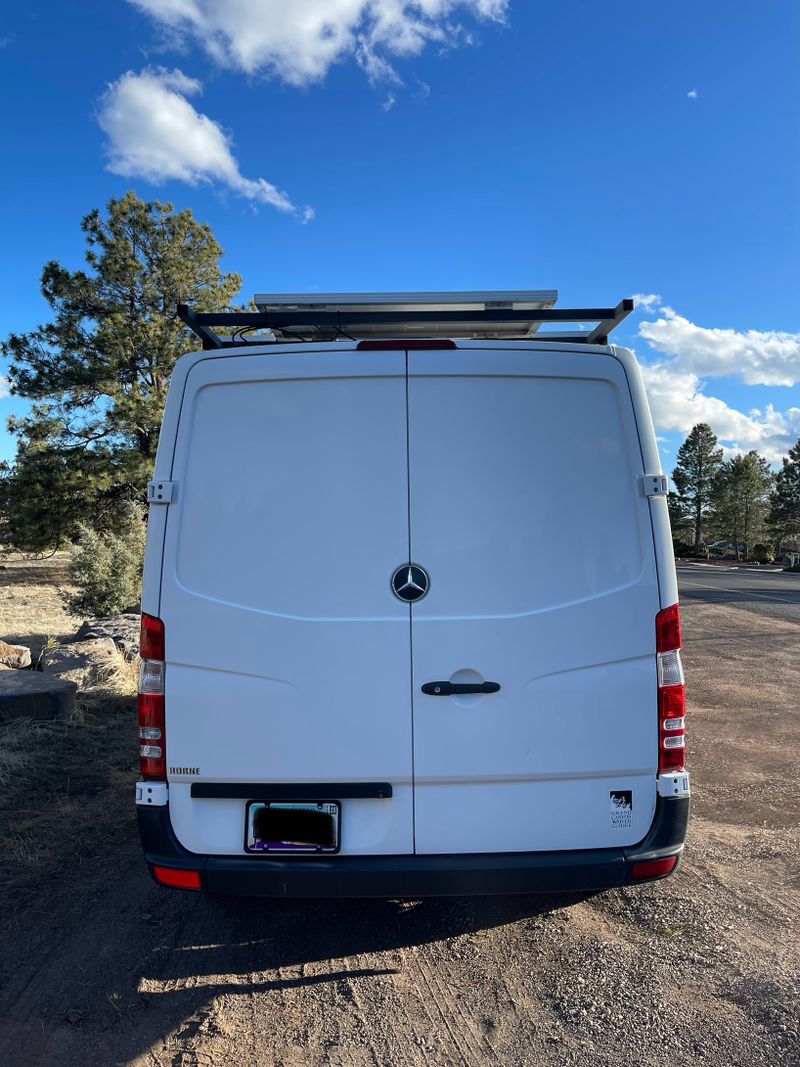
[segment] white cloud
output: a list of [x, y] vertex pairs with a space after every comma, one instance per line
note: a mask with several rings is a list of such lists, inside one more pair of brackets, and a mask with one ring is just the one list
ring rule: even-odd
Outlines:
[[646, 294], [638, 293], [633, 296], [636, 309], [642, 309], [648, 311], [655, 311], [662, 304], [662, 297], [658, 294]]
[[[123, 176], [142, 178], [157, 184], [169, 179], [195, 184], [202, 182], [218, 182], [253, 202], [268, 204], [283, 212], [293, 213], [297, 210], [287, 194], [262, 178], [251, 179], [242, 175], [231, 149], [231, 139], [218, 123], [195, 109], [186, 97], [201, 92], [201, 83], [184, 75], [181, 70], [147, 69], [138, 74], [129, 71], [109, 87], [101, 99], [98, 122], [108, 138], [108, 169]], [[314, 216], [312, 209], [304, 209], [303, 222]]]
[[0, 399], [10, 396], [10, 380], [0, 374]]
[[262, 73], [276, 76], [290, 84], [300, 86], [322, 81], [333, 64], [353, 57], [373, 81], [400, 82], [392, 60], [419, 55], [430, 42], [447, 47], [466, 39], [461, 26], [454, 20], [461, 14], [484, 20], [504, 21], [510, 0], [128, 0], [171, 34], [201, 42], [216, 62], [251, 74]]
[[[754, 449], [776, 464], [800, 436], [800, 407], [790, 407], [782, 413], [772, 405], [744, 412], [707, 393], [704, 379], [723, 376], [740, 380], [748, 385], [791, 386], [800, 380], [800, 335], [769, 331], [740, 331], [700, 327], [666, 307], [661, 307], [658, 320], [641, 322], [639, 332], [651, 347], [668, 358], [642, 365], [643, 372], [655, 424], [658, 430], [686, 433], [698, 422], [707, 422], [729, 454]], [[652, 294], [638, 302], [652, 311], [659, 300]]]
[[695, 373], [677, 371], [671, 364], [657, 363], [642, 367], [655, 426], [661, 431], [673, 431], [685, 434], [698, 422], [707, 422], [730, 453], [756, 449], [772, 463], [777, 463], [800, 436], [800, 407], [792, 407], [784, 412], [777, 411], [772, 405], [745, 413], [732, 408], [721, 399], [704, 394], [702, 382]]
[[687, 97], [694, 100], [698, 99], [699, 95], [697, 89], [692, 89], [687, 93]]
[[384, 101], [382, 105], [383, 110], [387, 112], [395, 106], [396, 102], [396, 98], [393, 93], [389, 93]]
[[691, 322], [668, 307], [663, 307], [657, 321], [640, 323], [639, 333], [653, 348], [674, 358], [674, 367], [693, 372], [702, 377], [733, 376], [750, 385], [793, 386], [800, 380], [800, 333], [749, 330], [742, 332], [731, 329], [705, 328]]

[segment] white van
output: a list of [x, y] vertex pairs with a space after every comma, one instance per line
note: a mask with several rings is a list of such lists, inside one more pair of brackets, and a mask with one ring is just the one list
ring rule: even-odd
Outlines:
[[[147, 864], [159, 884], [224, 894], [383, 897], [599, 889], [664, 877], [679, 864], [688, 819], [689, 783], [684, 768], [684, 687], [680, 656], [680, 625], [664, 478], [639, 370], [632, 352], [608, 345], [608, 333], [633, 307], [557, 310], [555, 292], [257, 296], [257, 313], [181, 313], [205, 347], [180, 359], [172, 378], [153, 480], [144, 581], [137, 812]], [[597, 325], [571, 333], [545, 333], [543, 325], [587, 320]]]

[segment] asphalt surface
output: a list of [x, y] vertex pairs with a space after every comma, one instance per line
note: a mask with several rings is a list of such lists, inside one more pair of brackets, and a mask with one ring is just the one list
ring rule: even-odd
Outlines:
[[677, 564], [680, 598], [683, 603], [696, 602], [729, 606], [742, 609], [765, 618], [771, 618], [800, 625], [800, 574], [783, 572], [770, 568], [749, 568], [696, 564]]

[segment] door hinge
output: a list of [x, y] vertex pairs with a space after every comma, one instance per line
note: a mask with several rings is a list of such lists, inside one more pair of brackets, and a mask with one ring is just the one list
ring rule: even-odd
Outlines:
[[645, 497], [650, 497], [667, 496], [669, 491], [667, 475], [662, 474], [644, 474], [642, 478], [644, 493]]
[[673, 773], [674, 774], [664, 773], [657, 776], [657, 791], [659, 796], [664, 797], [683, 797], [691, 795], [689, 775], [684, 771]]
[[153, 480], [148, 483], [147, 488], [147, 499], [150, 504], [167, 504], [174, 501], [178, 483], [170, 481]]
[[140, 806], [165, 806], [168, 802], [168, 787], [166, 782], [144, 781], [136, 782], [136, 804]]

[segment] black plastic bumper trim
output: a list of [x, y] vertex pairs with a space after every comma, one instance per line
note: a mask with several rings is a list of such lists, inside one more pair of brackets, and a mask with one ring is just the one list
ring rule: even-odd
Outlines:
[[191, 784], [190, 796], [195, 799], [232, 799], [290, 801], [325, 801], [345, 799], [387, 799], [392, 797], [393, 789], [390, 783], [254, 783], [207, 783], [195, 782]]
[[520, 853], [449, 855], [351, 856], [299, 858], [201, 856], [188, 852], [177, 841], [170, 822], [168, 807], [137, 807], [139, 827], [147, 864], [200, 871], [203, 888], [214, 894], [275, 897], [342, 897], [413, 898], [432, 896], [587, 891], [605, 889], [629, 884], [632, 863], [681, 855], [686, 833], [690, 803], [689, 798], [658, 798], [652, 827], [642, 843], [628, 848]]

